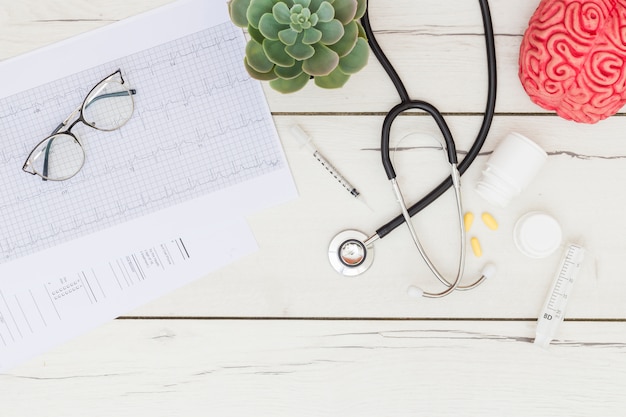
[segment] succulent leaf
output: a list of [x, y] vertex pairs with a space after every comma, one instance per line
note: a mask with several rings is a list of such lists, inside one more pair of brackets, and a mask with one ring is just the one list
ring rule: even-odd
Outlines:
[[275, 40], [265, 39], [262, 45], [265, 53], [269, 60], [273, 62], [274, 64], [286, 67], [292, 66], [295, 62], [293, 57], [288, 54], [285, 50], [285, 46], [279, 41]]
[[249, 24], [253, 27], [258, 28], [260, 19], [264, 14], [269, 12], [271, 13], [274, 2], [271, 0], [251, 0], [246, 15]]
[[305, 29], [304, 32], [302, 42], [306, 44], [311, 45], [316, 43], [320, 41], [322, 37], [322, 32], [319, 30], [315, 28], [308, 28], [310, 29]]
[[302, 72], [302, 62], [297, 60], [292, 67], [287, 67], [275, 66], [274, 69], [275, 74], [280, 78], [285, 79], [292, 79], [298, 77]]
[[367, 41], [362, 38], [358, 38], [357, 42], [355, 46], [349, 54], [341, 58], [339, 62], [339, 67], [341, 71], [347, 74], [353, 74], [361, 70], [367, 64], [369, 52]]
[[328, 45], [330, 49], [331, 49], [338, 53], [339, 56], [342, 57], [350, 53], [356, 44], [358, 36], [359, 30], [358, 25], [356, 21], [351, 21], [348, 25], [344, 26], [344, 34], [342, 38], [337, 42], [331, 45]]
[[308, 8], [310, 4], [311, 0], [293, 0], [294, 5], [299, 5], [303, 7], [301, 8]]
[[311, 0], [311, 2], [309, 6], [310, 10], [314, 13], [318, 10], [322, 2], [326, 1], [328, 0]]
[[357, 10], [355, 16], [355, 20], [358, 20], [362, 18], [366, 11], [367, 7], [367, 1], [365, 0], [357, 0], [358, 5], [357, 6]]
[[336, 1], [332, 4], [335, 11], [335, 19], [338, 19], [341, 23], [345, 25], [354, 20], [358, 5], [356, 0], [344, 0], [340, 1]]
[[330, 49], [326, 46], [320, 43], [311, 46], [314, 48], [314, 54], [308, 59], [303, 62], [303, 71], [314, 76], [324, 76], [330, 74], [337, 66], [339, 62], [339, 58], [338, 54]]
[[264, 73], [259, 72], [255, 70], [250, 66], [248, 62], [247, 57], [245, 57], [244, 60], [244, 67], [250, 76], [255, 79], [263, 81], [270, 81], [275, 79], [279, 77], [273, 72], [275, 71], [271, 71]]
[[314, 80], [315, 84], [320, 87], [329, 89], [342, 87], [350, 79], [350, 75], [344, 73], [338, 68], [337, 68], [327, 76], [323, 76], [315, 77]]
[[322, 37], [320, 43], [327, 45], [333, 44], [337, 42], [341, 39], [344, 34], [344, 28], [339, 20], [334, 19], [328, 22], [324, 22], [320, 21], [316, 26], [322, 33]]
[[273, 40], [277, 40], [279, 39], [278, 35], [280, 31], [284, 30], [287, 26], [277, 22], [272, 13], [265, 13], [260, 19], [258, 28], [262, 35], [267, 38]]
[[282, 43], [283, 43], [288, 46], [293, 45], [296, 41], [298, 34], [299, 33], [290, 28], [288, 28], [283, 30], [278, 33], [278, 37]]
[[312, 57], [316, 52], [313, 46], [303, 43], [302, 41], [304, 34], [299, 34], [297, 40], [293, 45], [289, 45], [285, 47], [285, 52], [292, 57], [297, 60], [303, 61], [308, 59]]
[[355, 21], [357, 24], [359, 29], [358, 34], [359, 37], [362, 38], [367, 39], [367, 36], [363, 27], [360, 21]]
[[329, 22], [334, 19], [335, 12], [333, 6], [327, 1], [323, 1], [320, 5], [316, 12], [316, 14], [318, 17], [320, 22]]
[[289, 8], [284, 2], [280, 2], [273, 5], [272, 13], [277, 22], [284, 24], [289, 24], [291, 21], [291, 13]]
[[272, 88], [282, 93], [292, 93], [297, 91], [301, 89], [306, 85], [309, 80], [309, 76], [305, 73], [301, 73], [298, 77], [291, 79], [282, 79], [278, 78], [273, 80], [269, 83]]
[[229, 12], [230, 17], [234, 24], [240, 27], [244, 27], [244, 28], [248, 25], [248, 21], [246, 15], [251, 0], [230, 0], [228, 4]]
[[311, 15], [310, 9], [305, 7], [299, 15], [299, 19], [302, 23], [308, 21]]
[[266, 55], [261, 44], [260, 44], [254, 40], [250, 40], [246, 46], [246, 56], [248, 64], [251, 67], [256, 71], [260, 73], [266, 73], [271, 71], [274, 67], [274, 63], [269, 60]]
[[247, 29], [249, 34], [251, 38], [255, 40], [259, 43], [262, 44], [262, 43], [265, 38], [258, 29], [253, 27], [250, 24]]

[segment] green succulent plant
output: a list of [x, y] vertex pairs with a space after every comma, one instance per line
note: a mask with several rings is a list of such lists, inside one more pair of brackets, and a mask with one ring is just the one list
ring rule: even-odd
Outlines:
[[297, 91], [304, 87], [310, 79], [314, 79], [315, 84], [324, 88], [337, 88], [343, 86], [353, 74], [359, 71], [368, 63], [369, 49], [364, 31], [359, 21], [366, 9], [366, 0], [230, 0], [228, 4], [230, 16], [234, 24], [247, 29], [250, 39], [246, 46], [244, 65], [249, 74], [255, 79], [268, 81], [271, 87], [283, 93], [289, 93]]

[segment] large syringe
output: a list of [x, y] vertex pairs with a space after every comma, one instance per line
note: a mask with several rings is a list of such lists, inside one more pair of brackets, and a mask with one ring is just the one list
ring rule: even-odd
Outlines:
[[572, 288], [584, 257], [585, 250], [581, 246], [574, 244], [570, 244], [564, 254], [551, 288], [537, 322], [536, 336], [534, 343], [542, 347], [547, 347], [553, 339], [560, 324], [564, 318], [566, 305]]

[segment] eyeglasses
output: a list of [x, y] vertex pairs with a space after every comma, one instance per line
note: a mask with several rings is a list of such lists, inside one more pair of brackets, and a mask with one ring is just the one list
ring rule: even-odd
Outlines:
[[[44, 180], [61, 181], [69, 179], [78, 173], [85, 163], [85, 154], [83, 146], [76, 136], [71, 131], [76, 124], [81, 123], [101, 131], [113, 131], [123, 126], [131, 117], [134, 111], [134, 103], [133, 96], [137, 90], [127, 88], [119, 68], [117, 71], [100, 81], [88, 94], [81, 105], [68, 116], [49, 136], [38, 143], [30, 153], [22, 169], [29, 174], [40, 176]], [[78, 113], [78, 118], [66, 129], [62, 131], [70, 122]]]

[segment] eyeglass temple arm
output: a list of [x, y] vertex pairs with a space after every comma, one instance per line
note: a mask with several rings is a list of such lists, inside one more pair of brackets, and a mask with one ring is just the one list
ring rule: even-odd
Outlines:
[[[46, 147], [45, 152], [43, 166], [43, 174], [42, 181], [47, 181], [47, 179], [43, 177], [48, 176], [48, 163], [50, 148], [52, 143], [50, 140]], [[61, 123], [54, 129], [50, 135], [51, 136], [57, 133], [65, 126], [66, 126], [69, 120], [76, 112], [76, 109], [66, 120]]]
[[[52, 141], [49, 141], [44, 152], [43, 171], [42, 181], [47, 181], [46, 176], [47, 178], [48, 172], [49, 158], [49, 154], [52, 143]], [[50, 136], [52, 136], [59, 132], [62, 128], [66, 126], [69, 122], [80, 110], [82, 106], [80, 106], [76, 109], [61, 123], [51, 132]]]
[[[85, 108], [89, 107], [91, 104], [101, 99], [115, 97], [122, 97], [127, 95], [129, 94], [125, 91], [119, 91], [121, 92], [116, 92], [99, 95], [93, 98], [90, 102], [86, 103]], [[129, 89], [128, 91], [131, 95], [135, 95], [137, 93], [135, 89]]]
[[[82, 105], [76, 109], [61, 123], [54, 129], [50, 135], [51, 136], [59, 132], [62, 128], [66, 126], [73, 117], [82, 109]], [[121, 92], [117, 92], [104, 94], [96, 96], [93, 100], [86, 104], [85, 108], [100, 99], [124, 96], [128, 94], [122, 90]], [[48, 164], [50, 148], [52, 144], [51, 140], [47, 145], [45, 151], [43, 166], [43, 175], [42, 180], [47, 181], [45, 177], [48, 173]], [[136, 89], [130, 89], [131, 96], [136, 94]]]

